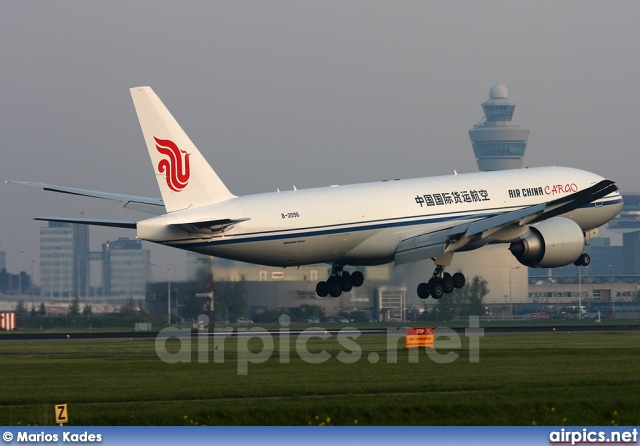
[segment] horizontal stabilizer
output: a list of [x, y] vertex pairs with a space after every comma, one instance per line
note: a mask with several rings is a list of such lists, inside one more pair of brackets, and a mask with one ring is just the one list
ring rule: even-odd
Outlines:
[[85, 219], [87, 218], [66, 218], [44, 217], [37, 217], [33, 220], [78, 224], [91, 225], [109, 227], [113, 227], [131, 229], [136, 229], [136, 222], [127, 221], [111, 220]]
[[104, 192], [60, 186], [45, 184], [37, 182], [21, 181], [5, 181], [9, 183], [41, 187], [46, 191], [50, 191], [88, 197], [94, 198], [105, 199], [124, 203], [123, 207], [127, 209], [135, 210], [148, 213], [155, 215], [161, 215], [166, 213], [164, 204], [161, 199], [144, 197], [129, 195]]

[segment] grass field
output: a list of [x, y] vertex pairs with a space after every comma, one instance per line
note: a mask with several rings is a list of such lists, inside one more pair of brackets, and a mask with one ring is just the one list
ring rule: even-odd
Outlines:
[[[154, 340], [115, 340], [36, 342], [0, 342], [0, 425], [54, 425], [54, 403], [68, 403], [71, 425], [315, 425], [595, 425], [640, 425], [640, 333], [555, 333], [516, 335], [486, 335], [480, 339], [480, 361], [469, 362], [468, 339], [463, 336], [461, 349], [436, 347], [441, 354], [453, 351], [460, 356], [453, 362], [443, 364], [432, 361], [422, 349], [418, 363], [409, 362], [409, 354], [400, 344], [396, 363], [388, 363], [386, 337], [360, 337], [356, 341], [363, 356], [351, 365], [337, 359], [339, 352], [351, 354], [333, 335], [327, 339], [311, 338], [306, 345], [311, 352], [325, 351], [332, 357], [319, 365], [305, 362], [296, 354], [295, 337], [290, 338], [290, 363], [280, 363], [279, 342], [276, 338], [273, 351], [264, 352], [270, 358], [259, 364], [248, 364], [248, 375], [238, 375], [237, 338], [227, 338], [224, 347], [224, 363], [214, 363], [214, 342], [209, 342], [209, 362], [198, 363], [197, 342], [193, 340], [192, 362], [169, 364], [158, 359]], [[177, 352], [181, 341], [170, 339], [165, 346], [169, 352]], [[255, 353], [263, 349], [263, 342], [254, 338], [249, 346]], [[374, 352], [380, 361], [370, 363]]]

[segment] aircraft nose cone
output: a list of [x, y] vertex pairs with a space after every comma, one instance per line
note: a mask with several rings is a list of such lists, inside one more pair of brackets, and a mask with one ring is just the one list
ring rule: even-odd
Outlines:
[[616, 204], [614, 210], [614, 214], [617, 216], [622, 211], [624, 204], [624, 203], [621, 198], [621, 200], [620, 203]]

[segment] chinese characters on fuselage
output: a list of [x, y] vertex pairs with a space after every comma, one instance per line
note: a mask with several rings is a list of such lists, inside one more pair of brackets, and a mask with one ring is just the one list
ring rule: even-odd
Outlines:
[[482, 189], [480, 190], [469, 190], [438, 193], [418, 195], [415, 198], [416, 203], [420, 205], [420, 207], [427, 206], [441, 206], [462, 203], [470, 203], [490, 200], [489, 195], [487, 190]]

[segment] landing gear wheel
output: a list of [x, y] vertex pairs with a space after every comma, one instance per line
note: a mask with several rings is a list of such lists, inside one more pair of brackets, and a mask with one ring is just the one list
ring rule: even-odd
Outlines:
[[580, 256], [574, 263], [575, 266], [588, 266], [590, 263], [590, 258], [589, 254], [585, 253], [584, 253], [580, 255]]
[[355, 287], [359, 287], [363, 284], [364, 280], [364, 276], [362, 272], [358, 271], [356, 271], [351, 274], [351, 281], [353, 286]]
[[343, 272], [343, 274], [340, 278], [340, 282], [341, 290], [345, 292], [350, 292], [353, 287], [351, 276], [347, 272]]
[[328, 287], [328, 291], [331, 296], [335, 298], [340, 296], [342, 292], [342, 288], [340, 278], [337, 276], [331, 276], [327, 282]]
[[442, 297], [444, 293], [444, 289], [442, 283], [439, 279], [435, 278], [432, 278], [428, 283], [432, 297], [437, 300], [441, 298]]
[[420, 283], [417, 288], [417, 294], [419, 298], [423, 299], [427, 299], [430, 295], [430, 289], [428, 284], [426, 283]]
[[454, 282], [450, 274], [446, 273], [445, 273], [443, 278], [441, 282], [444, 293], [449, 294], [454, 291], [455, 287]]
[[457, 272], [459, 273], [454, 273], [452, 277], [454, 284], [455, 288], [461, 289], [460, 288], [464, 287], [465, 283], [465, 276], [461, 273]]
[[326, 297], [329, 293], [329, 287], [327, 283], [328, 282], [322, 281], [317, 283], [316, 288], [316, 294], [320, 297]]

